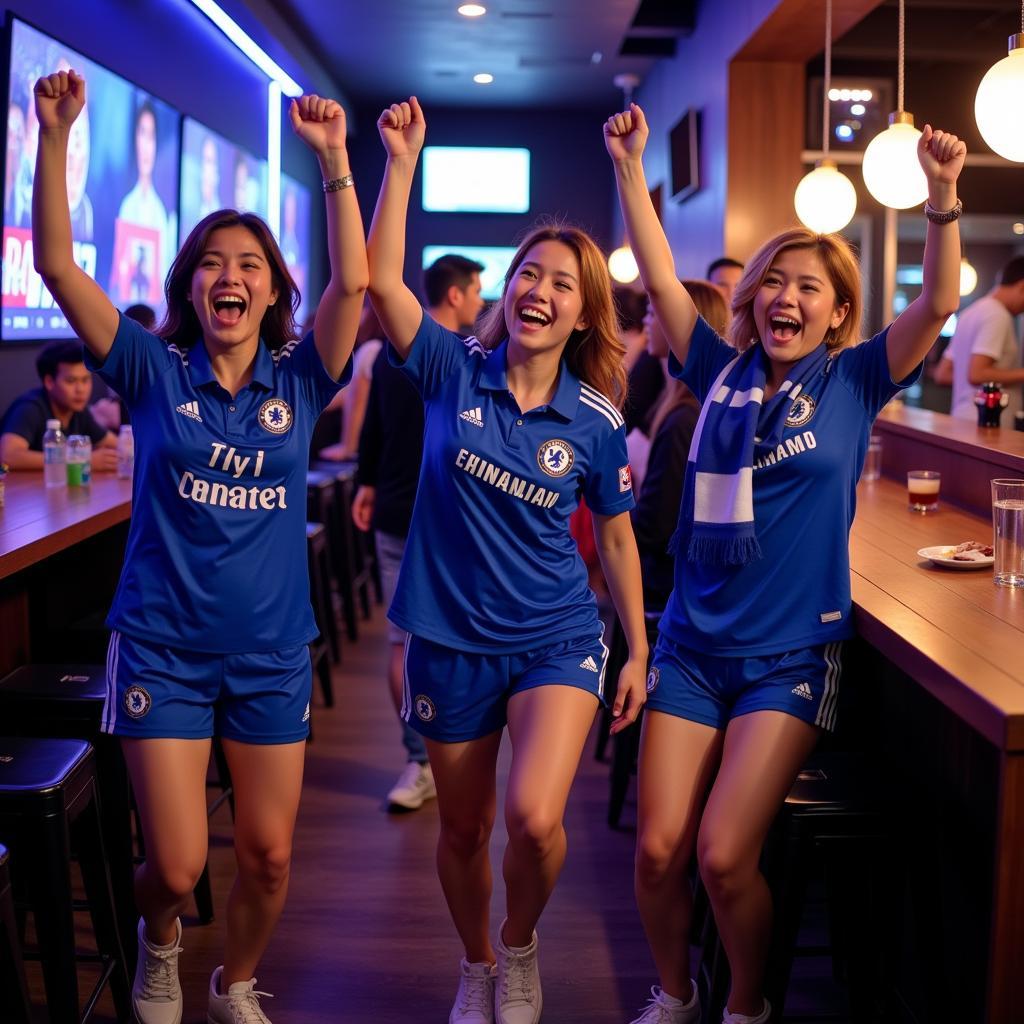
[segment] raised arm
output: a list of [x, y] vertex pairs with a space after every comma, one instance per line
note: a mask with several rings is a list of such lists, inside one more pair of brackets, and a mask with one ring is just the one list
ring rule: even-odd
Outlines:
[[[943, 325], [959, 307], [959, 278], [961, 251], [958, 221], [954, 219], [943, 225], [928, 221], [923, 262], [923, 285], [921, 293], [890, 326], [886, 340], [886, 345], [890, 374], [894, 381], [901, 381], [921, 362], [938, 337]], [[958, 203], [956, 184], [966, 158], [966, 145], [954, 135], [934, 130], [926, 124], [918, 143], [918, 158], [928, 180], [929, 206], [940, 213], [954, 209]]]
[[316, 347], [326, 370], [335, 380], [340, 377], [353, 349], [368, 280], [368, 268], [361, 216], [351, 177], [346, 144], [346, 119], [344, 111], [336, 101], [313, 95], [307, 95], [292, 101], [289, 112], [293, 130], [316, 155], [325, 184], [326, 222], [331, 276], [318, 306], [314, 326], [314, 336]]
[[418, 101], [414, 95], [406, 102], [395, 104], [383, 111], [378, 121], [378, 129], [387, 154], [387, 163], [367, 243], [370, 272], [370, 293], [372, 302], [386, 334], [393, 347], [402, 358], [406, 358], [423, 316], [423, 310], [418, 300], [403, 280], [407, 210], [415, 168], [425, 137], [425, 121]]
[[680, 363], [685, 363], [691, 336], [699, 313], [676, 273], [672, 252], [652, 203], [643, 171], [642, 158], [649, 131], [643, 112], [637, 104], [631, 104], [630, 110], [613, 115], [604, 125], [605, 144], [613, 163], [620, 204], [629, 240], [640, 271], [641, 278], [672, 351]]
[[72, 69], [40, 78], [34, 86], [34, 100], [39, 129], [32, 202], [32, 229], [34, 266], [75, 332], [96, 359], [103, 362], [110, 350], [118, 327], [118, 312], [101, 288], [74, 262], [71, 223], [66, 177], [69, 133], [72, 125], [83, 109], [86, 99], [85, 81]]

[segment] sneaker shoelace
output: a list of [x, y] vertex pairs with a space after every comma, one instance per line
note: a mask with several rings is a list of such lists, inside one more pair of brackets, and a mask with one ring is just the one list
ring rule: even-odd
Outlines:
[[231, 1013], [234, 1024], [271, 1024], [259, 1005], [260, 997], [273, 998], [272, 994], [250, 989], [243, 992], [235, 993], [229, 993], [226, 998], [228, 1007]]
[[178, 998], [177, 985], [177, 956], [183, 948], [175, 945], [171, 948], [164, 950], [143, 949], [143, 966], [144, 974], [141, 998], [148, 1001], [171, 1001]]
[[478, 975], [464, 974], [460, 992], [458, 1011], [461, 1015], [470, 1012], [476, 1012], [486, 1017], [493, 1003], [489, 986], [490, 977], [486, 975]]
[[651, 986], [651, 995], [646, 1006], [639, 1017], [629, 1024], [674, 1024], [676, 1012], [664, 1004], [662, 990], [657, 986]]
[[532, 1004], [533, 998], [532, 973], [530, 969], [533, 958], [533, 954], [519, 955], [513, 955], [507, 958], [502, 980], [502, 1002], [506, 1004], [510, 1003], [521, 1002]]

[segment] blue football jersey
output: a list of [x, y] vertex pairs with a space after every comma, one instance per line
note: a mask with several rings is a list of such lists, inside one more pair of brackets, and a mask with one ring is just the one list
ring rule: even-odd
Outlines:
[[[886, 352], [886, 329], [866, 342], [841, 350], [826, 361], [819, 375], [807, 383], [791, 407], [779, 445], [754, 444], [753, 493], [755, 531], [764, 557], [741, 566], [720, 566], [688, 561], [685, 550], [676, 553], [673, 591], [659, 626], [668, 638], [694, 649], [726, 656], [771, 654], [831, 642], [852, 636], [848, 539], [856, 508], [856, 490], [874, 418], [891, 396], [916, 381], [920, 367], [899, 383], [891, 381]], [[694, 329], [685, 368], [670, 356], [669, 372], [685, 382], [702, 403], [719, 373], [736, 354], [702, 318]]]
[[273, 353], [261, 342], [251, 380], [234, 398], [218, 383], [201, 339], [187, 351], [172, 346], [122, 315], [112, 349], [101, 366], [87, 354], [87, 362], [124, 400], [131, 412], [135, 446], [132, 513], [124, 565], [107, 625], [139, 640], [212, 653], [269, 652], [307, 643], [317, 635], [310, 604], [305, 535], [308, 451], [315, 420], [352, 373], [350, 361], [338, 383], [326, 371], [310, 335]]
[[514, 653], [600, 632], [595, 597], [589, 587], [587, 571], [569, 530], [569, 520], [582, 496], [593, 513], [612, 516], [634, 507], [622, 417], [607, 398], [578, 379], [563, 360], [554, 396], [548, 405], [522, 413], [507, 386], [505, 342], [489, 353], [475, 337], [462, 338], [425, 315], [403, 368], [422, 395], [425, 408], [424, 452], [412, 522], [390, 618], [404, 630], [446, 646], [466, 651]]

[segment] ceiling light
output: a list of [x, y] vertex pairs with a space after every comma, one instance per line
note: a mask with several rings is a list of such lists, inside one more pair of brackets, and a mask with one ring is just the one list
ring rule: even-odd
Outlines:
[[976, 270], [966, 257], [962, 258], [960, 266], [960, 278], [959, 293], [961, 297], [969, 295], [974, 291], [977, 286], [978, 280], [978, 275]]
[[832, 19], [832, 0], [826, 0], [825, 78], [823, 92], [822, 138], [823, 158], [814, 169], [799, 182], [794, 197], [795, 210], [802, 223], [820, 235], [839, 231], [850, 222], [856, 210], [856, 191], [851, 181], [839, 171], [835, 162], [829, 159], [829, 102], [831, 75]]
[[1012, 230], [1015, 235], [1024, 235], [1024, 222], [1015, 222], [1012, 226]]
[[478, 84], [489, 84], [493, 82], [494, 76], [489, 73], [478, 73], [473, 76], [473, 81]]
[[828, 90], [827, 94], [830, 101], [839, 101], [841, 98], [841, 94], [839, 89], [835, 88], [832, 88]]
[[895, 209], [907, 209], [923, 203], [928, 194], [927, 180], [917, 157], [917, 147], [921, 132], [914, 127], [913, 115], [903, 109], [904, 85], [904, 33], [905, 19], [904, 0], [899, 0], [898, 81], [897, 110], [890, 115], [888, 128], [873, 138], [864, 152], [862, 171], [865, 184], [872, 196], [883, 205]]
[[1024, 2], [1022, 2], [1021, 32], [1009, 37], [1008, 55], [990, 68], [979, 85], [975, 101], [975, 112], [977, 124], [984, 141], [999, 155], [1016, 162], [1024, 162]]
[[851, 105], [850, 112], [854, 115], [862, 115], [866, 113], [866, 108], [863, 103], [858, 102]]
[[465, 17], [472, 18], [480, 17], [486, 13], [486, 7], [480, 4], [472, 3], [466, 3], [459, 6], [457, 10], [459, 14]]
[[638, 265], [630, 247], [622, 246], [613, 251], [608, 258], [609, 271], [614, 280], [620, 283], [627, 284], [633, 282], [639, 275]]

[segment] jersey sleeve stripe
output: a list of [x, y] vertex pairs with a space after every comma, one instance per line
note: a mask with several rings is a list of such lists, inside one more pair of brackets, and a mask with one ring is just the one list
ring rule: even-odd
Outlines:
[[612, 427], [616, 429], [624, 424], [620, 417], [613, 417], [609, 411], [602, 405], [595, 402], [589, 398], [589, 396], [581, 392], [580, 398], [580, 402], [592, 408], [604, 416]]
[[471, 354], [486, 357], [487, 351], [475, 336], [469, 336], [462, 339], [462, 342]]
[[581, 383], [580, 393], [581, 399], [590, 399], [587, 403], [596, 408], [600, 407], [611, 417], [616, 426], [622, 426], [624, 421], [621, 415], [611, 402], [602, 394], [589, 386], [585, 384]]
[[178, 356], [181, 360], [184, 366], [188, 366], [189, 364], [187, 352], [182, 350], [176, 344], [169, 344], [167, 347], [168, 352]]
[[295, 347], [300, 343], [299, 340], [293, 340], [275, 351], [271, 353], [275, 364], [282, 358], [290, 357]]

